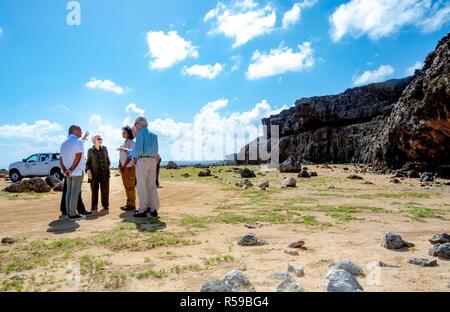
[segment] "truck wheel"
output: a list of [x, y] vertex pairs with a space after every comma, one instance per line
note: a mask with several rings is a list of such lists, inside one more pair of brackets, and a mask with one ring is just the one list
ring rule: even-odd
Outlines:
[[22, 177], [20, 173], [17, 169], [14, 169], [9, 172], [9, 174], [10, 180], [14, 183], [21, 181], [23, 177]]
[[59, 179], [61, 182], [64, 178], [64, 175], [62, 174], [60, 169], [58, 168], [54, 168], [53, 170], [52, 168], [50, 175], [55, 177]]

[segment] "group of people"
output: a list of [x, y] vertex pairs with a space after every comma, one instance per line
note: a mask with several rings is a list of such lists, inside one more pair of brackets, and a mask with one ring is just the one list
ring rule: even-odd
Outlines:
[[[101, 204], [104, 211], [109, 212], [110, 169], [111, 165], [108, 149], [104, 146], [102, 137], [98, 135], [92, 137], [93, 146], [88, 151], [86, 160], [84, 156], [84, 143], [89, 135], [88, 131], [83, 135], [82, 129], [76, 125], [69, 127], [69, 138], [61, 145], [60, 154], [60, 167], [65, 177], [61, 207], [62, 219], [75, 220], [83, 219], [88, 215], [98, 212], [99, 190], [101, 194]], [[158, 137], [148, 129], [148, 120], [144, 117], [138, 117], [135, 122], [134, 127], [127, 126], [122, 129], [124, 143], [118, 150], [120, 154], [119, 168], [127, 198], [125, 206], [120, 208], [124, 211], [133, 211], [136, 218], [158, 217], [160, 202], [158, 194], [159, 180], [159, 171], [161, 159], [158, 153]], [[81, 197], [82, 182], [86, 173], [92, 190], [91, 204], [91, 211], [86, 210]], [[135, 205], [137, 197], [139, 201], [139, 206]]]

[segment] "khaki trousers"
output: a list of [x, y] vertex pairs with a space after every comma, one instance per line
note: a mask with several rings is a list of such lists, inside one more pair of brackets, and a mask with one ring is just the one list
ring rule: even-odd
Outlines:
[[137, 189], [139, 201], [139, 213], [144, 213], [148, 207], [153, 211], [155, 210], [158, 211], [160, 207], [160, 202], [156, 182], [157, 160], [156, 158], [142, 158], [137, 161], [136, 169], [137, 185]]
[[121, 174], [124, 187], [126, 192], [127, 200], [127, 206], [136, 207], [136, 184], [135, 186], [136, 178], [136, 172], [135, 167], [129, 167], [125, 168], [122, 174]]

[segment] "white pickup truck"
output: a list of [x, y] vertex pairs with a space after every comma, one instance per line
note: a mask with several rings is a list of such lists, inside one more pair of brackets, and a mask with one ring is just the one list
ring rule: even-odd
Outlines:
[[62, 180], [64, 177], [61, 171], [59, 159], [59, 153], [43, 153], [39, 154], [35, 154], [19, 162], [14, 163], [10, 165], [8, 170], [10, 179], [13, 182], [17, 182], [21, 180], [25, 177], [44, 177], [52, 175]]

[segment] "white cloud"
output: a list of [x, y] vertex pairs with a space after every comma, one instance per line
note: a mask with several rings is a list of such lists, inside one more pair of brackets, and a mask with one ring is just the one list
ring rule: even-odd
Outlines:
[[139, 108], [136, 104], [132, 103], [129, 103], [125, 109], [125, 113], [126, 112], [128, 116], [124, 119], [123, 124], [125, 126], [133, 126], [137, 117], [144, 116], [145, 114], [145, 110], [141, 108]]
[[282, 74], [290, 71], [293, 72], [297, 72], [311, 67], [314, 65], [315, 61], [313, 54], [313, 50], [309, 42], [305, 42], [298, 46], [298, 51], [294, 53], [293, 49], [286, 47], [282, 43], [278, 49], [272, 49], [269, 54], [262, 53], [258, 50], [254, 52], [252, 59], [253, 63], [249, 65], [247, 73], [247, 78], [251, 80], [263, 78]]
[[291, 10], [288, 11], [284, 14], [282, 22], [282, 28], [285, 29], [289, 28], [290, 26], [294, 25], [300, 21], [302, 9], [305, 8], [310, 7], [316, 4], [318, 2], [315, 0], [306, 0], [302, 2], [294, 4]]
[[240, 67], [242, 61], [242, 57], [241, 55], [232, 56], [230, 60], [234, 63], [233, 64], [230, 69], [232, 73], [233, 72], [237, 71]]
[[409, 67], [405, 70], [405, 74], [408, 76], [412, 76], [414, 74], [416, 69], [420, 69], [422, 68], [424, 64], [421, 62], [418, 61], [415, 63], [410, 67]]
[[432, 32], [440, 29], [442, 26], [450, 21], [450, 3], [449, 1], [442, 9], [439, 4], [440, 3], [436, 3], [433, 7], [432, 11], [433, 11], [429, 16], [420, 22], [419, 23], [419, 24], [422, 28], [424, 32]]
[[95, 78], [91, 78], [91, 80], [85, 84], [87, 88], [94, 90], [98, 89], [106, 91], [115, 93], [116, 94], [124, 94], [126, 91], [126, 89], [118, 85], [114, 82], [110, 80], [101, 80], [97, 79], [94, 77]]
[[4, 32], [2, 28], [0, 26], [0, 36], [2, 36]]
[[214, 65], [194, 65], [190, 67], [184, 67], [182, 72], [186, 75], [193, 76], [197, 76], [202, 78], [206, 78], [211, 80], [217, 77], [223, 69], [223, 68], [222, 64], [217, 63], [213, 66]]
[[423, 0], [380, 0], [376, 1], [370, 0], [352, 0], [339, 6], [330, 17], [331, 31], [331, 36], [334, 41], [338, 41], [347, 35], [357, 38], [361, 36], [366, 35], [373, 40], [392, 35], [397, 32], [403, 27], [409, 25], [414, 25], [420, 28], [424, 31], [433, 31], [438, 29], [450, 19], [450, 3], [441, 1]]
[[362, 74], [353, 78], [353, 84], [356, 86], [372, 83], [379, 82], [384, 80], [393, 74], [395, 71], [393, 67], [389, 65], [381, 65], [378, 69], [371, 71], [366, 71]]
[[9, 142], [6, 140], [14, 140], [13, 146], [10, 151], [1, 157], [2, 165], [6, 165], [10, 162], [17, 161], [34, 153], [39, 152], [55, 152], [59, 151], [60, 144], [67, 138], [67, 135], [60, 131], [64, 130], [62, 126], [56, 123], [46, 120], [40, 120], [32, 124], [25, 123], [17, 124], [6, 124], [0, 126], [0, 138], [4, 139], [4, 142]]
[[197, 47], [193, 46], [192, 42], [185, 39], [178, 35], [177, 31], [171, 31], [166, 34], [162, 31], [153, 32], [147, 32], [147, 42], [149, 50], [148, 54], [151, 58], [150, 65], [150, 69], [167, 69], [184, 60], [189, 57], [196, 58], [198, 57]]
[[91, 126], [100, 125], [102, 123], [102, 119], [101, 115], [97, 114], [93, 114], [90, 118], [89, 121], [89, 125]]
[[263, 7], [257, 2], [253, 0], [236, 0], [227, 5], [219, 2], [216, 7], [208, 12], [204, 17], [204, 22], [213, 21], [213, 27], [210, 34], [222, 34], [234, 40], [233, 47], [238, 47], [243, 45], [255, 38], [272, 32], [276, 23], [276, 13], [274, 8], [269, 4]]
[[221, 111], [227, 107], [229, 103], [229, 99], [220, 99], [215, 101], [207, 103], [194, 117], [193, 122], [178, 122], [171, 118], [165, 119], [158, 119], [150, 123], [149, 128], [159, 135], [163, 158], [167, 160], [223, 160], [225, 155], [237, 152], [243, 146], [263, 134], [260, 128], [262, 118], [278, 113], [282, 110], [288, 108], [285, 106], [279, 109], [274, 109], [264, 100], [248, 111], [231, 113], [225, 116]]

